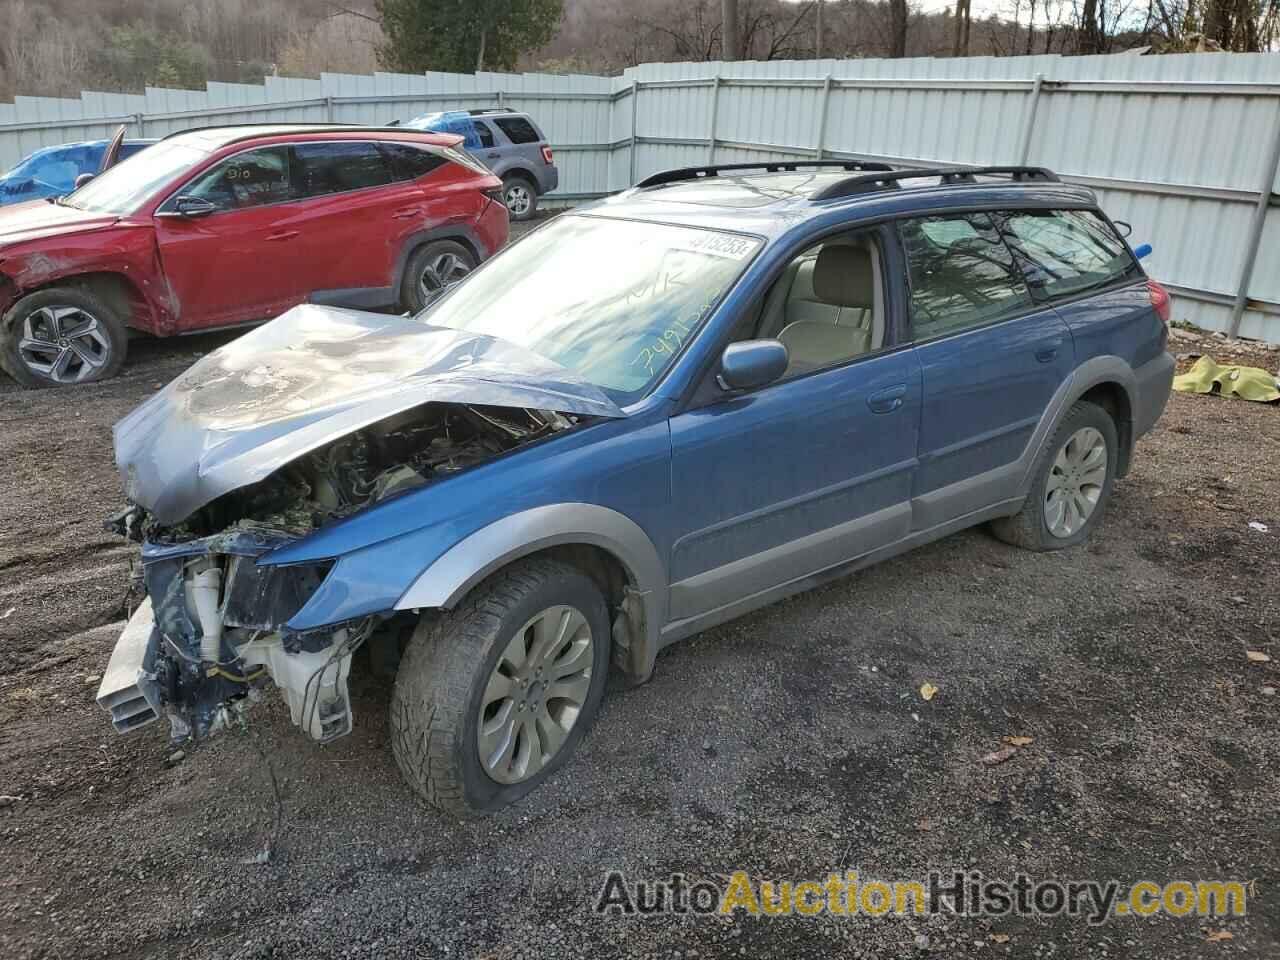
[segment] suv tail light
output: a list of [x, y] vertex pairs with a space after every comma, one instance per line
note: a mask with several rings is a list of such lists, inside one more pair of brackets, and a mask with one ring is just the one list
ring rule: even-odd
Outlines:
[[1166, 327], [1170, 324], [1171, 302], [1170, 296], [1163, 286], [1154, 280], [1148, 279], [1147, 283], [1152, 307]]
[[546, 164], [551, 165], [553, 162], [553, 154], [550, 146], [545, 144], [541, 146], [542, 156]]

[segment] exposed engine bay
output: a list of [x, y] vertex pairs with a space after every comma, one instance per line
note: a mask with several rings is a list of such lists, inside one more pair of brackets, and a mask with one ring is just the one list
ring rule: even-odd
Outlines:
[[354, 653], [380, 631], [400, 630], [393, 611], [311, 631], [291, 631], [287, 624], [323, 582], [330, 563], [260, 567], [258, 558], [321, 527], [578, 424], [584, 418], [542, 410], [428, 402], [362, 428], [298, 457], [265, 478], [215, 498], [176, 524], [164, 525], [135, 503], [107, 521], [107, 528], [142, 544], [141, 585], [146, 596], [113, 654], [97, 697], [122, 732], [166, 715], [174, 743], [204, 738], [239, 718], [270, 679], [282, 690], [293, 722], [321, 743], [349, 733], [354, 725], [347, 683]]

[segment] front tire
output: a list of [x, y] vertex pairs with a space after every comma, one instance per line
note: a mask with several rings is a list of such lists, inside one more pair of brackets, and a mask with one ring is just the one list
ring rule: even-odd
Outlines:
[[0, 366], [23, 387], [32, 388], [80, 384], [115, 377], [123, 365], [127, 349], [127, 333], [124, 323], [106, 302], [88, 291], [72, 287], [53, 287], [30, 294], [17, 301], [5, 315], [1, 325]]
[[1051, 551], [1076, 545], [1084, 541], [1101, 520], [1112, 491], [1118, 459], [1118, 436], [1114, 421], [1102, 407], [1087, 401], [1079, 401], [1070, 408], [1037, 460], [1030, 490], [1019, 514], [991, 521], [991, 529], [998, 538], [1008, 543], [1037, 551]]
[[597, 711], [607, 678], [610, 640], [607, 605], [596, 583], [575, 567], [547, 558], [519, 562], [482, 583], [455, 609], [420, 622], [401, 663], [391, 703], [391, 731], [394, 756], [406, 781], [423, 800], [438, 808], [459, 815], [489, 812], [515, 802], [553, 775], [576, 749]]

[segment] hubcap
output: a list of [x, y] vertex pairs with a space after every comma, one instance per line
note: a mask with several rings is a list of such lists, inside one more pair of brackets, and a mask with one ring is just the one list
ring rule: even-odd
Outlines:
[[18, 351], [22, 363], [33, 373], [57, 383], [77, 383], [93, 378], [110, 359], [111, 344], [97, 318], [80, 308], [66, 305], [52, 305], [34, 310], [24, 319]]
[[1073, 433], [1057, 454], [1048, 478], [1045, 491], [1045, 514], [1046, 524], [1051, 534], [1059, 538], [1067, 538], [1078, 532], [1086, 523], [1098, 505], [1106, 479], [1108, 456], [1105, 439], [1099, 431], [1091, 427], [1083, 427]]
[[529, 190], [526, 186], [519, 184], [512, 184], [505, 190], [505, 201], [510, 213], [518, 216], [523, 215], [529, 210], [531, 199]]
[[558, 754], [581, 713], [592, 681], [593, 637], [585, 616], [572, 606], [560, 605], [548, 608], [530, 619], [511, 639], [490, 676], [480, 703], [477, 739], [478, 755], [487, 774], [499, 783], [515, 784], [535, 775]]
[[469, 273], [471, 268], [462, 258], [452, 253], [443, 253], [429, 261], [419, 279], [419, 287], [424, 303], [428, 302], [449, 286], [459, 281]]

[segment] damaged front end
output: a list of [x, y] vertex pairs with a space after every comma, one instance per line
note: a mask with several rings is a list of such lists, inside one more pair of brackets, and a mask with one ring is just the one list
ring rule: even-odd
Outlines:
[[311, 739], [324, 742], [350, 732], [353, 719], [347, 683], [354, 653], [373, 637], [397, 636], [404, 626], [394, 609], [305, 631], [288, 626], [329, 575], [336, 559], [306, 564], [271, 563], [269, 555], [326, 527], [536, 441], [593, 420], [624, 415], [602, 392], [558, 365], [501, 340], [406, 319], [308, 305], [291, 311], [208, 355], [115, 426], [116, 456], [130, 506], [108, 521], [108, 528], [141, 544], [143, 602], [125, 630], [104, 675], [97, 698], [122, 733], [167, 716], [174, 742], [204, 738], [236, 718], [269, 681], [282, 690], [293, 720]]
[[98, 698], [122, 733], [166, 715], [174, 742], [205, 738], [238, 717], [269, 680], [282, 690], [293, 722], [315, 741], [324, 742], [351, 732], [353, 719], [347, 683], [354, 652], [378, 630], [393, 630], [392, 612], [311, 631], [291, 631], [287, 625], [328, 575], [331, 563], [279, 566], [258, 564], [259, 558], [331, 522], [573, 425], [573, 418], [546, 411], [497, 409], [466, 405], [428, 404], [372, 425], [303, 456], [259, 482], [217, 498], [177, 525], [162, 525], [141, 506], [132, 505], [108, 521], [108, 529], [141, 542], [142, 585], [147, 598], [132, 619], [104, 677]]

